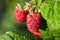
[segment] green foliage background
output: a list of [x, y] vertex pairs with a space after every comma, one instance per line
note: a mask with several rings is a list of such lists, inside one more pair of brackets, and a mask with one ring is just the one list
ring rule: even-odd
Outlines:
[[[5, 37], [4, 35], [8, 31], [18, 32], [16, 33], [17, 34], [17, 33], [22, 33], [21, 35], [24, 34], [25, 36], [28, 36], [27, 39], [28, 37], [32, 37], [32, 40], [33, 38], [36, 39], [36, 37], [34, 35], [32, 35], [32, 33], [31, 33], [27, 30], [26, 23], [18, 23], [18, 22], [16, 22], [15, 18], [14, 18], [14, 10], [15, 10], [15, 7], [17, 5], [18, 2], [23, 7], [25, 5], [25, 1], [27, 2], [29, 2], [29, 0], [0, 0], [0, 36], [2, 36], [3, 35], [4, 37], [3, 38]], [[0, 39], [0, 40], [3, 40], [3, 39]], [[14, 34], [11, 34], [14, 35]], [[14, 39], [17, 40], [17, 39]], [[17, 38], [15, 37], [15, 38]]]
[[[12, 32], [7, 33], [10, 35], [10, 33], [13, 35], [17, 34], [16, 35], [19, 35], [18, 33], [22, 33], [22, 34], [19, 34], [21, 35], [24, 34], [25, 36], [28, 36], [28, 37], [26, 37], [27, 38], [29, 37], [29, 40], [30, 40], [30, 37], [33, 38], [34, 40], [37, 40], [38, 39], [39, 40], [39, 39], [41, 40], [60, 40], [60, 1], [59, 0], [0, 0], [0, 35], [3, 35], [3, 38], [5, 37], [5, 35], [7, 35], [7, 34], [4, 34], [5, 32], [7, 32], [7, 31], [12, 31]], [[27, 2], [32, 1], [36, 6], [38, 9], [40, 11], [43, 17], [43, 22], [40, 30], [43, 33], [43, 36], [39, 38], [35, 37], [34, 35], [32, 35], [32, 33], [31, 33], [27, 30], [26, 23], [17, 23], [14, 17], [14, 10], [17, 3], [19, 3], [23, 7], [25, 5], [25, 1]], [[13, 37], [11, 36], [13, 38], [14, 37], [14, 38], [17, 38], [13, 36]], [[23, 40], [23, 39], [19, 39], [19, 40]], [[4, 40], [4, 39], [0, 38], [1, 39]], [[17, 32], [16, 34], [15, 32]], [[9, 38], [9, 36], [7, 36]], [[18, 38], [20, 38], [20, 36]], [[42, 38], [42, 39], [40, 39], [40, 38]], [[7, 40], [6, 38], [5, 40]], [[14, 39], [17, 40], [17, 39]], [[13, 31], [15, 31], [13, 32]], [[23, 38], [23, 36], [22, 37]], [[3, 35], [4, 34], [4, 35]]]

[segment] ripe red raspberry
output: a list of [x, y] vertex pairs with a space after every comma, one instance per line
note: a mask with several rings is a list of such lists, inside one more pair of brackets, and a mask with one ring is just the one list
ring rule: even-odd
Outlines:
[[27, 15], [27, 27], [29, 31], [33, 33], [33, 34], [37, 36], [41, 36], [43, 34], [39, 32], [39, 29], [42, 23], [42, 18], [41, 14], [37, 13], [31, 14], [31, 13]]
[[25, 22], [26, 21], [26, 17], [28, 13], [28, 11], [26, 10], [24, 10], [20, 8], [19, 7], [18, 5], [15, 10], [15, 14], [14, 14], [17, 21], [21, 23]]

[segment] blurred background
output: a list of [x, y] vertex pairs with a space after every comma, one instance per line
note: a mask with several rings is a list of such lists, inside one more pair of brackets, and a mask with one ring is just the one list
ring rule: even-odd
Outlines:
[[19, 33], [22, 33], [29, 36], [34, 36], [27, 30], [26, 23], [20, 23], [16, 22], [16, 21], [14, 17], [14, 12], [16, 4], [18, 3], [23, 7], [25, 5], [25, 1], [28, 2], [30, 1], [28, 0], [0, 0], [0, 35], [4, 34], [6, 31], [15, 31]]
[[[15, 18], [14, 18], [14, 10], [15, 10], [15, 7], [17, 5], [18, 2], [23, 7], [25, 5], [25, 2], [29, 2], [30, 0], [0, 0], [0, 36], [3, 35], [4, 33], [8, 31], [14, 31], [14, 32], [21, 33], [27, 35], [27, 36], [31, 36], [32, 38], [35, 38], [35, 36], [34, 35], [32, 35], [32, 33], [31, 33], [27, 30], [26, 22], [25, 23], [19, 23], [15, 20]], [[42, 7], [42, 12], [45, 13], [45, 14], [43, 14], [44, 17], [42, 21], [44, 21], [42, 22], [42, 25], [40, 30], [43, 32], [44, 36], [42, 38], [44, 38], [44, 40], [48, 39], [47, 40], [60, 40], [60, 36], [59, 35], [60, 35], [60, 27], [59, 26], [60, 24], [57, 24], [60, 23], [60, 20], [56, 20], [56, 19], [59, 19], [60, 18], [60, 16], [59, 16], [60, 14], [59, 13], [60, 13], [60, 7], [59, 6], [60, 6], [60, 1], [58, 1], [55, 3], [55, 0], [43, 0], [49, 3], [50, 5], [45, 6], [45, 3], [43, 1], [44, 5], [41, 6]], [[38, 2], [39, 4], [38, 4], [40, 6], [40, 0], [38, 0]], [[46, 20], [44, 18], [47, 18], [48, 17], [48, 20]], [[49, 11], [46, 14], [45, 11]], [[51, 18], [51, 15], [54, 15], [54, 16]], [[52, 20], [52, 22], [51, 21], [48, 21], [49, 20], [51, 19]], [[57, 8], [53, 10], [53, 8]], [[54, 2], [53, 5], [52, 2]], [[46, 15], [47, 17], [45, 17]], [[50, 2], [51, 2], [51, 5]], [[57, 11], [58, 8], [58, 11]], [[57, 15], [56, 12], [57, 12]], [[47, 14], [50, 13], [50, 14]], [[54, 6], [54, 5], [56, 5]], [[55, 7], [55, 6], [57, 6]], [[50, 7], [52, 7], [50, 8]], [[48, 9], [50, 9], [48, 10]], [[47, 16], [47, 15], [49, 15]], [[49, 26], [47, 27], [47, 26]], [[56, 27], [56, 26], [58, 26]], [[57, 28], [55, 29], [55, 28]], [[33, 2], [34, 2], [34, 1]], [[59, 14], [59, 15], [58, 14]], [[56, 16], [55, 15], [56, 15]], [[58, 16], [57, 16], [58, 15]], [[49, 16], [49, 17], [48, 17]], [[55, 19], [55, 20], [54, 19]], [[46, 21], [47, 21], [47, 22]], [[42, 29], [42, 30], [41, 30]], [[52, 31], [51, 31], [52, 30]]]

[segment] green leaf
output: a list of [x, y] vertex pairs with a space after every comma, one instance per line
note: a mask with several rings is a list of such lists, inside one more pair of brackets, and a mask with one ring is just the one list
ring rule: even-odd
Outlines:
[[[60, 32], [59, 30], [60, 30], [60, 1], [56, 1], [56, 0], [54, 0], [54, 2], [52, 0], [51, 3], [47, 2], [46, 1], [42, 3], [40, 7], [41, 13], [44, 19], [47, 21], [48, 29], [49, 29], [49, 33], [46, 33], [52, 37], [60, 37], [60, 36], [58, 36]], [[55, 35], [53, 35], [54, 33]], [[58, 30], [59, 29], [59, 30]], [[57, 35], [57, 36], [56, 36]]]
[[40, 6], [42, 2], [42, 0], [32, 0], [33, 4], [35, 5], [38, 10], [39, 10]]
[[45, 3], [47, 2], [42, 3], [42, 4], [40, 8], [42, 14], [45, 19], [47, 20], [48, 28], [52, 31], [56, 29], [60, 28], [59, 25], [60, 27], [60, 20], [59, 22], [60, 18], [59, 19], [60, 15], [60, 12], [59, 14], [60, 10], [60, 6], [58, 5], [60, 5], [60, 1], [57, 1], [53, 3]]
[[33, 4], [37, 5], [36, 4], [37, 0], [32, 0]]
[[8, 31], [10, 32], [6, 32], [5, 34], [0, 37], [1, 40], [31, 40], [33, 39], [28, 36], [23, 35], [25, 34], [21, 34], [14, 32]]

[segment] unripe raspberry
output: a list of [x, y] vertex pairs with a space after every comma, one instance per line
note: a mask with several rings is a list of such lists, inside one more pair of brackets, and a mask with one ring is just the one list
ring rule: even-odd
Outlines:
[[41, 36], [43, 34], [39, 32], [39, 29], [42, 23], [42, 18], [41, 14], [37, 13], [32, 13], [34, 14], [31, 13], [27, 15], [27, 27], [29, 31], [33, 33], [33, 34], [37, 36]]
[[14, 14], [17, 21], [21, 23], [25, 22], [26, 21], [26, 17], [28, 13], [28, 11], [26, 10], [24, 10], [20, 8], [17, 6], [15, 10], [15, 14]]

